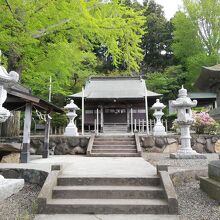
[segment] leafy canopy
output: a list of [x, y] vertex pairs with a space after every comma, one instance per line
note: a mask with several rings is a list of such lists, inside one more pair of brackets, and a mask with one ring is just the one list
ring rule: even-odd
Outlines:
[[116, 0], [109, 1], [91, 0], [90, 1], [78, 0], [59, 1], [57, 0], [31, 0], [27, 1], [19, 0], [0, 0], [0, 46], [4, 55], [4, 64], [11, 70], [16, 70], [21, 74], [23, 83], [32, 88], [33, 92], [37, 95], [46, 97], [50, 75], [53, 80], [53, 94], [68, 94], [73, 87], [76, 91], [87, 76], [91, 75], [98, 74], [97, 67], [99, 63], [99, 57], [96, 52], [96, 48], [105, 48], [104, 58], [111, 55], [111, 63], [117, 69], [121, 63], [125, 63], [128, 72], [137, 71], [143, 56], [142, 51], [139, 46], [143, 32], [142, 28], [143, 22], [143, 18], [140, 11], [138, 12], [128, 7]]

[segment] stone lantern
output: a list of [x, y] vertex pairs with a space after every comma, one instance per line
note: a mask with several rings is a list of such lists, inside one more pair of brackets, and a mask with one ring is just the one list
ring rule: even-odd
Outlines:
[[151, 109], [153, 109], [155, 111], [154, 114], [153, 114], [156, 119], [156, 123], [153, 129], [153, 135], [156, 136], [160, 136], [167, 135], [166, 131], [165, 133], [165, 128], [162, 123], [161, 120], [161, 119], [164, 114], [162, 111], [166, 106], [162, 103], [161, 103], [159, 99], [157, 99], [155, 104], [153, 105]]
[[176, 121], [180, 128], [181, 135], [180, 137], [181, 143], [181, 147], [177, 152], [177, 153], [170, 154], [170, 157], [176, 159], [190, 159], [199, 158], [203, 159], [207, 157], [203, 156], [205, 155], [199, 154], [196, 151], [192, 150], [191, 145], [190, 126], [194, 123], [194, 119], [192, 117], [192, 112], [191, 108], [196, 106], [198, 101], [194, 100], [193, 101], [188, 97], [187, 96], [187, 90], [183, 88], [183, 85], [182, 87], [179, 91], [179, 93], [178, 98], [174, 101], [171, 102], [171, 106], [177, 110], [177, 119]]
[[64, 135], [67, 136], [77, 136], [79, 135], [78, 130], [78, 128], [76, 126], [74, 121], [77, 115], [76, 112], [76, 110], [79, 110], [78, 106], [75, 104], [73, 100], [70, 100], [72, 101], [63, 108], [68, 110], [68, 113], [66, 114], [69, 119], [69, 123], [65, 129], [65, 131]]

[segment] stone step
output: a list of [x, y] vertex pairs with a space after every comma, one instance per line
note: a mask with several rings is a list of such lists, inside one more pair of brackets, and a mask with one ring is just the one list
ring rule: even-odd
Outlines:
[[113, 141], [106, 140], [102, 141], [98, 140], [95, 140], [93, 144], [96, 145], [134, 145], [136, 144], [134, 140], [132, 141], [119, 141], [111, 140]]
[[94, 157], [138, 157], [142, 156], [138, 153], [91, 153], [91, 155], [89, 156]]
[[60, 186], [159, 186], [160, 184], [160, 178], [157, 176], [151, 176], [142, 178], [140, 177], [129, 177], [125, 178], [115, 177], [76, 177], [67, 175], [63, 175], [58, 177], [57, 181], [57, 185]]
[[129, 138], [130, 140], [130, 138], [134, 139], [134, 135], [122, 135], [118, 134], [120, 135], [100, 135], [95, 137], [95, 139], [107, 139], [105, 138], [109, 139], [107, 138], [113, 139], [118, 138], [122, 139]]
[[94, 142], [95, 141], [98, 142], [107, 141], [111, 142], [115, 141], [126, 142], [128, 141], [129, 143], [130, 141], [133, 142], [134, 140], [134, 138], [95, 138]]
[[45, 214], [103, 214], [113, 214], [111, 213], [118, 214], [168, 214], [168, 205], [165, 200], [157, 199], [52, 199], [47, 201], [46, 209], [44, 210]]
[[35, 215], [35, 219], [33, 220], [99, 220], [145, 220], [183, 220], [180, 216], [176, 215], [170, 215], [164, 214], [166, 215], [160, 214], [155, 215], [153, 214], [133, 214], [135, 215], [129, 214], [120, 215], [122, 214], [115, 215], [117, 214], [106, 215], [102, 215], [84, 214], [54, 214], [46, 215], [40, 214], [42, 215]]
[[134, 145], [93, 145], [93, 148], [91, 149], [119, 149], [117, 148], [124, 149], [136, 149], [136, 146]]
[[73, 199], [77, 198], [84, 199], [99, 198], [114, 199], [156, 199], [163, 198], [163, 190], [161, 187], [157, 186], [57, 186], [53, 188], [52, 198], [55, 199]]
[[123, 148], [111, 149], [102, 148], [100, 149], [92, 149], [92, 153], [116, 153], [114, 154], [121, 153], [119, 154], [124, 153], [137, 153], [137, 150], [135, 149], [128, 149], [124, 148], [123, 150]]

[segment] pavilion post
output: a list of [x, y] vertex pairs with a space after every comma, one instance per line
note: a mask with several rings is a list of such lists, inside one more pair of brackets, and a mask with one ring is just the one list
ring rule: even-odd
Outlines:
[[84, 100], [84, 88], [82, 88], [82, 135], [84, 135], [84, 123], [85, 111], [84, 107], [85, 109], [85, 107], [84, 103], [85, 105]]
[[49, 154], [49, 144], [50, 128], [50, 122], [51, 120], [49, 114], [47, 114], [46, 119], [45, 130], [44, 143], [43, 147], [42, 156], [44, 158], [48, 158]]
[[21, 152], [21, 163], [27, 163], [29, 162], [30, 152], [29, 153], [30, 145], [30, 135], [31, 129], [32, 111], [32, 103], [26, 103], [25, 112], [24, 126], [23, 131], [23, 140]]
[[101, 125], [101, 133], [103, 133], [104, 122], [103, 111], [103, 106], [101, 106], [101, 113], [100, 111], [101, 115], [101, 119], [100, 117], [101, 123], [100, 121]]

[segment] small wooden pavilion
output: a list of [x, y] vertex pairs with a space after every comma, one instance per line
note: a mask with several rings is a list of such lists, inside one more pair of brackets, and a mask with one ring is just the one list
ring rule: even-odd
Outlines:
[[29, 160], [30, 138], [31, 125], [32, 117], [32, 107], [46, 114], [46, 124], [44, 141], [43, 158], [47, 158], [49, 154], [49, 137], [50, 123], [50, 119], [49, 115], [52, 111], [60, 113], [64, 113], [62, 109], [42, 99], [31, 94], [31, 90], [26, 88], [18, 83], [17, 82], [0, 77], [0, 84], [7, 92], [7, 100], [3, 103], [3, 107], [11, 111], [25, 111], [24, 127], [23, 132], [23, 141], [21, 151], [21, 162], [26, 164]]
[[114, 131], [113, 130], [120, 132], [121, 131], [127, 132], [133, 130], [134, 123], [139, 124], [144, 121], [146, 125], [148, 132], [148, 106], [152, 106], [156, 100], [156, 98], [160, 97], [161, 95], [148, 90], [147, 90], [145, 82], [141, 77], [91, 77], [87, 80], [84, 91], [71, 95], [70, 98], [74, 99], [77, 104], [80, 105], [82, 104], [82, 120], [83, 124], [82, 127], [91, 130], [95, 128], [102, 132]]

